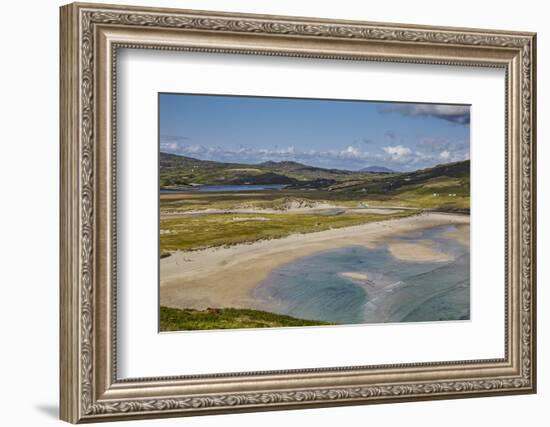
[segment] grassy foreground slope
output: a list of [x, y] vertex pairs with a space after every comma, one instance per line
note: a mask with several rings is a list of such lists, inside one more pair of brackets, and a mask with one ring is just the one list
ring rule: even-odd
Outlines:
[[171, 331], [194, 330], [252, 328], [279, 327], [292, 326], [306, 326], [329, 325], [332, 323], [320, 321], [300, 319], [268, 312], [248, 309], [240, 309], [230, 308], [201, 310], [185, 309], [179, 309], [162, 306], [160, 308], [160, 330], [163, 332]]

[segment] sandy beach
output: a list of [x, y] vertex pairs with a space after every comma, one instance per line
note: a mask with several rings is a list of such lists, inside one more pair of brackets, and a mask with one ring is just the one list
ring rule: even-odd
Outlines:
[[273, 269], [290, 261], [322, 251], [353, 245], [362, 245], [368, 247], [375, 247], [381, 243], [389, 243], [393, 255], [406, 260], [433, 261], [444, 261], [447, 255], [437, 251], [430, 246], [430, 241], [407, 243], [392, 242], [392, 239], [401, 235], [443, 225], [457, 225], [457, 230], [454, 237], [465, 242], [469, 233], [469, 216], [465, 215], [437, 213], [426, 213], [421, 215], [305, 234], [298, 234], [279, 239], [262, 241], [222, 248], [214, 248], [197, 251], [176, 252], [169, 257], [160, 260], [161, 277], [160, 300], [161, 305], [173, 307], [203, 309], [210, 307], [220, 307], [255, 308], [256, 304], [251, 293], [259, 283], [266, 279]]

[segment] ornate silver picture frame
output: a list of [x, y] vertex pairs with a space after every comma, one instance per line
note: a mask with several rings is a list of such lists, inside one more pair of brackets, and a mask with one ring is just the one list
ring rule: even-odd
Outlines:
[[[529, 393], [536, 392], [536, 194], [535, 151], [536, 35], [531, 33], [330, 20], [76, 3], [61, 7], [61, 28], [60, 133], [61, 137], [60, 302], [60, 418], [71, 423], [334, 406]], [[505, 196], [505, 257], [504, 357], [496, 359], [332, 367], [146, 378], [120, 379], [117, 374], [117, 337], [116, 130], [117, 51], [123, 48], [273, 56], [456, 66], [495, 67], [503, 69], [506, 77], [502, 95], [505, 99]]]

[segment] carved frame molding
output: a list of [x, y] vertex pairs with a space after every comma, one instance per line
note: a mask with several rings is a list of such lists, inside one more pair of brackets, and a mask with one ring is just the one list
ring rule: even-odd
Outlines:
[[[536, 384], [535, 296], [535, 34], [523, 33], [327, 20], [84, 4], [72, 4], [61, 8], [61, 399], [61, 419], [74, 422], [215, 413], [474, 396], [504, 393], [533, 393]], [[109, 250], [117, 245], [114, 231], [116, 187], [112, 178], [116, 164], [116, 154], [112, 150], [116, 126], [116, 50], [121, 47], [291, 56], [340, 59], [505, 67], [507, 72], [507, 220], [507, 304], [506, 357], [502, 360], [456, 362], [392, 366], [319, 369], [181, 378], [139, 379], [119, 382], [116, 375], [116, 286], [104, 284], [104, 277], [116, 277], [116, 261]], [[273, 375], [273, 387], [250, 387], [253, 382]], [[192, 387], [201, 382], [208, 385], [209, 391], [194, 392]], [[333, 379], [350, 374], [348, 386]], [[285, 379], [302, 385], [285, 387]], [[239, 381], [248, 384], [239, 392]]]

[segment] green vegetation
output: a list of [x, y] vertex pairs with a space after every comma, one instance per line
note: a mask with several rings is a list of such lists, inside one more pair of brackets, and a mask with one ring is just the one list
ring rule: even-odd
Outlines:
[[[279, 238], [298, 233], [306, 233], [356, 225], [413, 215], [424, 209], [469, 212], [470, 198], [470, 161], [456, 162], [407, 173], [389, 173], [324, 169], [293, 162], [268, 162], [252, 165], [204, 161], [182, 156], [161, 153], [160, 160], [161, 188], [183, 187], [190, 189], [197, 185], [236, 184], [287, 184], [283, 190], [230, 192], [185, 192], [163, 193], [160, 197], [161, 220], [160, 225], [161, 258], [176, 250], [192, 250]], [[411, 209], [384, 215], [367, 211], [346, 210], [346, 208], [373, 208], [377, 207], [403, 207]], [[321, 204], [325, 207], [325, 211], [297, 212], [294, 208], [316, 208]], [[330, 212], [330, 205], [338, 207], [334, 211]], [[247, 212], [234, 212], [238, 209]]]
[[365, 183], [357, 180], [344, 182], [331, 189], [349, 195], [355, 195], [359, 192], [364, 193], [364, 197], [372, 204], [438, 209], [469, 209], [470, 201], [470, 161], [463, 161], [436, 166], [432, 168], [406, 173], [387, 175]]
[[279, 191], [231, 194], [186, 194], [162, 194], [162, 207], [180, 209], [226, 208], [241, 207], [245, 201], [251, 206], [257, 202], [258, 207], [271, 208], [268, 203], [272, 203], [278, 198], [292, 197], [320, 201], [338, 202], [348, 206], [355, 206], [359, 204], [388, 205], [438, 209], [468, 209], [470, 201], [470, 161], [465, 161], [445, 164], [422, 170], [404, 173], [387, 173], [325, 169], [308, 166], [294, 162], [266, 162], [254, 165], [237, 164], [198, 160], [187, 157], [161, 153], [161, 188], [193, 187], [197, 185], [242, 184], [287, 184], [287, 189]]
[[162, 306], [160, 308], [160, 330], [164, 332], [169, 331], [223, 329], [252, 328], [298, 326], [331, 325], [331, 323], [319, 321], [300, 319], [268, 312], [248, 309], [241, 309], [231, 308], [199, 310], [187, 309], [179, 309]]
[[162, 219], [160, 224], [161, 230], [160, 240], [161, 252], [180, 250], [193, 250], [216, 246], [222, 246], [268, 239], [280, 238], [297, 233], [307, 233], [335, 228], [345, 227], [390, 219], [406, 217], [418, 213], [412, 210], [388, 214], [347, 213], [331, 216], [326, 216], [318, 214], [292, 213], [270, 214], [223, 214], [189, 215], [171, 219]]
[[204, 184], [212, 185], [227, 184], [296, 184], [303, 186], [309, 183], [316, 185], [320, 183], [326, 185], [346, 179], [350, 176], [362, 175], [365, 179], [376, 175], [372, 173], [346, 171], [334, 169], [326, 169], [309, 166], [290, 161], [278, 162], [266, 162], [254, 165], [197, 160], [189, 157], [160, 153], [160, 188], [170, 188], [181, 186]]

